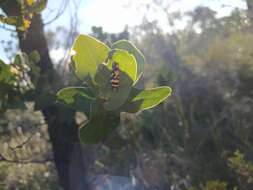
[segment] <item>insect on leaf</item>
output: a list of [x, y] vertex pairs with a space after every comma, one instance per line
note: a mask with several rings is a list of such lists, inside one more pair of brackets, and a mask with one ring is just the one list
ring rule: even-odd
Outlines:
[[112, 49], [120, 49], [128, 51], [128, 53], [132, 54], [135, 58], [137, 63], [137, 78], [139, 79], [141, 76], [144, 69], [145, 63], [146, 62], [144, 57], [143, 55], [137, 47], [136, 47], [130, 42], [126, 40], [122, 40], [115, 42], [112, 47]]

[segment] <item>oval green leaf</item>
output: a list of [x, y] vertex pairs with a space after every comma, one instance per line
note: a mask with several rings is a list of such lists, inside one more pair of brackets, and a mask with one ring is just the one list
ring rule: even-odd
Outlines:
[[169, 96], [171, 95], [172, 90], [170, 87], [164, 86], [165, 87], [160, 87], [149, 89], [140, 90], [140, 89], [133, 88], [131, 92], [129, 101], [126, 102], [122, 108], [122, 111], [131, 113], [135, 113], [146, 109], [149, 109], [157, 105], [163, 101]]
[[16, 16], [11, 16], [5, 17], [7, 16], [0, 15], [0, 22], [11, 25], [17, 25], [18, 23], [19, 18]]
[[107, 57], [110, 50], [110, 48], [103, 43], [92, 37], [87, 35], [79, 35], [75, 41], [72, 48], [72, 51], [74, 51], [74, 54], [72, 58], [75, 64], [74, 66], [76, 74], [81, 80], [84, 80], [89, 74], [92, 79], [93, 79], [97, 69], [97, 66], [105, 61]]

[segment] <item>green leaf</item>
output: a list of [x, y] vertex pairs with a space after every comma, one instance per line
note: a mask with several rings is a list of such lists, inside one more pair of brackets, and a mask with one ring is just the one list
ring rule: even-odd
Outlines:
[[[101, 64], [98, 69], [96, 74], [95, 81], [98, 83], [99, 87], [99, 97], [106, 100], [103, 104], [104, 108], [109, 111], [117, 110], [119, 107], [123, 105], [128, 98], [130, 92], [133, 84], [136, 79], [137, 68], [135, 59], [132, 55], [127, 52], [123, 50], [115, 50], [108, 64]], [[118, 89], [113, 89], [111, 86], [110, 79], [111, 81], [112, 64], [113, 60], [119, 64], [120, 72], [120, 81], [119, 83], [120, 85]]]
[[120, 122], [120, 118], [119, 114], [116, 114], [111, 112], [107, 112], [100, 107], [99, 104], [92, 104], [91, 111], [91, 118], [88, 123], [83, 126], [80, 130], [79, 136], [82, 143], [91, 144], [96, 144], [105, 141], [108, 137], [119, 124]]
[[95, 100], [95, 98], [93, 98], [91, 93], [89, 89], [88, 88], [78, 87], [69, 87], [67, 88], [61, 89], [57, 94], [57, 100], [74, 109], [87, 112], [88, 110], [89, 112], [89, 106], [90, 102]]
[[9, 64], [5, 64], [1, 59], [0, 62], [0, 82], [2, 82], [6, 84], [12, 84], [14, 82], [14, 78], [12, 73], [11, 72], [11, 66]]
[[20, 19], [16, 16], [9, 16], [7, 17], [3, 15], [0, 15], [0, 22], [11, 25], [17, 25], [19, 20]]
[[18, 55], [15, 55], [13, 63], [15, 64], [13, 65], [22, 66], [22, 62], [21, 55], [17, 54]]
[[78, 77], [83, 80], [84, 79], [89, 75], [93, 79], [97, 69], [97, 66], [105, 61], [107, 57], [110, 50], [108, 46], [92, 37], [87, 35], [79, 35], [75, 41], [73, 45], [72, 49], [75, 53], [72, 58], [72, 59], [75, 63], [75, 71]]
[[112, 47], [112, 49], [120, 49], [128, 51], [128, 53], [132, 54], [135, 58], [137, 63], [137, 68], [138, 70], [137, 69], [138, 80], [142, 74], [143, 70], [144, 70], [145, 62], [146, 62], [144, 56], [139, 50], [139, 49], [130, 42], [126, 40], [121, 40], [116, 42], [115, 42]]
[[149, 89], [140, 90], [135, 88], [133, 88], [131, 92], [129, 102], [128, 100], [122, 108], [122, 111], [131, 113], [135, 113], [146, 109], [149, 109], [157, 105], [163, 101], [169, 96], [170, 96], [172, 91], [170, 87], [169, 87], [163, 86], [165, 87], [160, 87]]
[[33, 51], [29, 54], [29, 60], [33, 62], [34, 63], [36, 63], [40, 61], [40, 56], [38, 52], [38, 51], [35, 50]]

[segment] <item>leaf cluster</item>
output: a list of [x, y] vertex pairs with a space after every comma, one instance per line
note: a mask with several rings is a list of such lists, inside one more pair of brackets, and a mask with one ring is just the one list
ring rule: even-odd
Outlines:
[[0, 61], [0, 107], [1, 113], [7, 109], [18, 108], [25, 108], [24, 101], [29, 99], [30, 94], [31, 96], [31, 91], [33, 91], [37, 81], [38, 73], [40, 72], [39, 68], [34, 64], [40, 60], [38, 52], [34, 51], [28, 55], [24, 53], [17, 54], [14, 58], [12, 62], [8, 64], [1, 60]]
[[[81, 128], [80, 133], [81, 140], [86, 143], [97, 143], [103, 141], [118, 125], [120, 121], [120, 112], [136, 113], [143, 110], [151, 108], [162, 102], [164, 100], [171, 94], [171, 88], [165, 86], [151, 89], [138, 89], [135, 87], [137, 82], [142, 75], [145, 63], [145, 59], [142, 53], [131, 43], [125, 40], [121, 40], [114, 43], [111, 48], [94, 38], [86, 35], [79, 35], [75, 41], [72, 48], [73, 53], [71, 65], [77, 77], [83, 82], [83, 86], [64, 88], [57, 93], [58, 100], [68, 106], [85, 113], [89, 116], [89, 120], [87, 124]], [[110, 81], [114, 62], [119, 63], [120, 73], [120, 78], [119, 87], [116, 89], [112, 88]]]

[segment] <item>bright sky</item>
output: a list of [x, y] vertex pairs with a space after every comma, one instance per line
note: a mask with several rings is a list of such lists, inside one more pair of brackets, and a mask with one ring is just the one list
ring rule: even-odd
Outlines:
[[[141, 23], [144, 15], [145, 14], [144, 9], [145, 9], [144, 5], [148, 5], [153, 0], [69, 0], [69, 4], [67, 5], [63, 15], [51, 24], [47, 25], [46, 29], [50, 28], [54, 28], [58, 26], [64, 26], [69, 29], [70, 23], [70, 15], [74, 15], [75, 5], [73, 2], [81, 2], [78, 7], [78, 14], [79, 22], [78, 29], [80, 33], [89, 33], [92, 26], [102, 26], [105, 32], [109, 32], [116, 33], [122, 31], [126, 25], [131, 27], [137, 25]], [[218, 16], [223, 16], [229, 14], [231, 10], [236, 7], [245, 8], [245, 3], [241, 0], [226, 1], [218, 0], [179, 0], [178, 2], [172, 0], [168, 0], [168, 2], [173, 2], [171, 5], [170, 12], [179, 11], [184, 12], [192, 10], [196, 7], [200, 5], [207, 6], [214, 10], [218, 12]], [[65, 0], [49, 0], [47, 8], [43, 13], [43, 18], [45, 22], [49, 21], [55, 16], [57, 12], [56, 10], [63, 9]], [[160, 10], [155, 11], [151, 11], [151, 14], [145, 16], [150, 20], [157, 19], [165, 31], [169, 30], [165, 14]], [[0, 41], [3, 40], [10, 39], [10, 32], [0, 29]], [[0, 58], [7, 61], [2, 45], [0, 48]], [[182, 22], [178, 22], [176, 27], [180, 28], [185, 24]], [[59, 57], [62, 51], [55, 51], [55, 57]], [[228, 6], [221, 8], [224, 1]]]
[[[81, 2], [78, 12], [79, 20], [80, 20], [79, 31], [85, 33], [90, 32], [91, 26], [102, 26], [106, 32], [114, 32], [114, 33], [122, 31], [126, 25], [131, 26], [137, 25], [141, 23], [144, 15], [144, 5], [149, 5], [153, 0], [80, 0]], [[218, 16], [223, 16], [229, 14], [232, 9], [236, 7], [245, 8], [245, 3], [241, 0], [226, 1], [218, 0], [169, 0], [171, 6], [170, 11], [172, 12], [177, 11], [184, 12], [192, 10], [196, 7], [201, 5], [203, 6], [207, 6], [218, 12]], [[151, 14], [147, 15], [150, 20], [157, 19], [163, 27], [167, 23], [166, 16], [161, 10], [157, 9], [157, 11], [152, 11]], [[59, 18], [55, 24], [61, 24], [66, 25], [66, 23], [69, 19], [69, 10], [67, 9], [64, 15]], [[48, 9], [59, 9], [59, 1], [64, 2], [64, 0], [49, 0]], [[71, 9], [73, 9], [71, 2], [68, 7]], [[227, 7], [221, 7], [226, 2]], [[48, 13], [44, 12], [44, 16]]]

